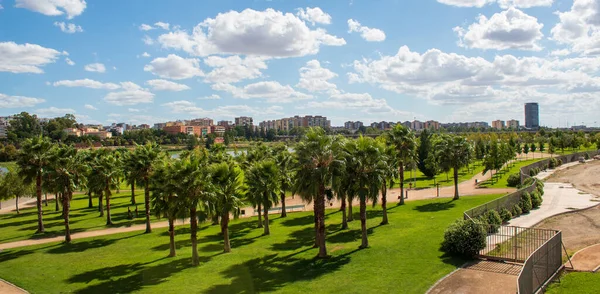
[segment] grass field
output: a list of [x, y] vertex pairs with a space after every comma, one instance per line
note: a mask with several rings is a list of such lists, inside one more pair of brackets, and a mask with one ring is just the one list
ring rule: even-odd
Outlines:
[[600, 289], [600, 273], [589, 273], [573, 272], [562, 276], [559, 282], [554, 282], [547, 288], [546, 293], [551, 294], [569, 293], [570, 294], [594, 294], [599, 293]]
[[499, 172], [494, 174], [493, 178], [481, 183], [480, 186], [490, 188], [504, 188], [508, 187], [507, 182], [509, 175], [519, 172], [520, 168], [530, 164], [544, 159], [540, 158], [537, 158], [535, 159], [531, 159], [518, 161], [511, 164], [509, 168], [504, 168]]
[[70, 245], [58, 243], [0, 251], [0, 277], [9, 281], [33, 293], [73, 292], [78, 293], [128, 293], [133, 292], [156, 293], [248, 293], [267, 292], [292, 293], [423, 293], [440, 278], [462, 264], [463, 260], [447, 257], [439, 249], [445, 228], [454, 220], [461, 217], [463, 211], [498, 197], [498, 195], [462, 197], [459, 201], [440, 199], [407, 202], [405, 206], [393, 206], [388, 209], [390, 225], [379, 226], [381, 215], [380, 206], [368, 210], [368, 226], [370, 248], [358, 250], [360, 243], [360, 221], [351, 221], [349, 230], [340, 230], [341, 213], [336, 210], [327, 210], [327, 242], [330, 258], [323, 260], [314, 259], [318, 250], [311, 247], [315, 238], [312, 212], [291, 213], [286, 219], [276, 217], [272, 220], [270, 236], [262, 236], [262, 229], [256, 229], [256, 218], [237, 220], [230, 224], [232, 253], [222, 254], [222, 239], [217, 226], [202, 225], [199, 230], [199, 250], [201, 265], [192, 268], [188, 224], [177, 227], [177, 258], [168, 258], [168, 237], [165, 229], [156, 229], [152, 234], [128, 233], [73, 241]]
[[[135, 206], [131, 205], [131, 192], [125, 188], [120, 191], [122, 193], [114, 194], [111, 198], [111, 217], [113, 222], [113, 226], [106, 226], [106, 217], [99, 217], [100, 214], [97, 209], [98, 201], [97, 197], [93, 198], [94, 208], [88, 208], [88, 199], [86, 195], [80, 194], [74, 195], [71, 204], [70, 222], [72, 233], [93, 230], [104, 229], [110, 227], [117, 227], [128, 226], [136, 224], [142, 224], [145, 222], [143, 189], [136, 190], [136, 200], [139, 213], [137, 218], [132, 220], [128, 219], [127, 210], [128, 206], [134, 212]], [[15, 211], [8, 214], [0, 214], [0, 243], [10, 242], [27, 239], [35, 239], [49, 237], [60, 236], [64, 234], [64, 223], [61, 211], [55, 212], [55, 200], [48, 200], [48, 206], [43, 206], [45, 234], [34, 234], [37, 228], [37, 211], [35, 206], [25, 209], [21, 209], [21, 213], [17, 215]], [[153, 215], [151, 220], [155, 221], [156, 219]]]
[[[409, 187], [409, 183], [413, 182], [413, 176], [416, 180], [416, 188], [430, 188], [435, 187], [433, 178], [431, 179], [427, 178], [420, 170], [416, 169], [411, 175], [411, 171], [405, 171], [404, 175], [405, 179], [405, 187]], [[469, 166], [469, 168], [463, 168], [459, 170], [459, 183], [465, 181], [469, 180], [477, 174], [482, 172], [483, 168], [481, 161], [476, 161]], [[438, 174], [435, 178], [435, 183], [439, 183], [441, 187], [454, 185], [452, 174], [451, 170], [447, 175], [446, 173]], [[396, 181], [396, 187], [398, 187], [398, 181]]]

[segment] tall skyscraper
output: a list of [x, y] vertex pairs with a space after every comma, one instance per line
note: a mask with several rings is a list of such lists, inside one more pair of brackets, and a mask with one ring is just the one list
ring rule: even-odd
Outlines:
[[526, 103], [525, 106], [524, 110], [525, 114], [525, 127], [528, 128], [539, 128], [539, 107], [538, 103]]

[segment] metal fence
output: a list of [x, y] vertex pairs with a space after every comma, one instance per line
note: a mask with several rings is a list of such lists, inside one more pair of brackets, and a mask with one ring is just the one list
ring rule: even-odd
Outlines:
[[531, 294], [536, 292], [550, 279], [562, 269], [562, 237], [561, 232], [558, 232], [530, 255], [525, 262], [518, 278], [518, 294]]
[[479, 257], [491, 260], [496, 260], [518, 262], [525, 262], [527, 258], [545, 243], [559, 233], [559, 231], [554, 230], [509, 226], [495, 226], [486, 224], [485, 227], [487, 231], [486, 243], [486, 247], [479, 252]]
[[464, 212], [464, 219], [473, 219], [478, 217], [482, 215], [491, 210], [495, 210], [499, 212], [504, 208], [505, 208], [511, 211], [514, 205], [519, 203], [522, 194], [526, 192], [532, 193], [536, 188], [535, 183], [527, 187], [521, 189], [517, 191], [491, 201], [481, 205], [473, 208]]

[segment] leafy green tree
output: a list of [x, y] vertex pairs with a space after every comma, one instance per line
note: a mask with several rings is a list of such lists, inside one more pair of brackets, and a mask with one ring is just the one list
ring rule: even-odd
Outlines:
[[[279, 170], [274, 160], [269, 159], [255, 163], [249, 170], [247, 174], [247, 182], [249, 187], [249, 191], [252, 195], [253, 201], [259, 201], [263, 209], [264, 225], [264, 235], [269, 235], [270, 233], [268, 214], [269, 209], [279, 201], [278, 194], [281, 190], [279, 176]], [[261, 213], [259, 209], [259, 214]]]
[[416, 142], [414, 134], [413, 132], [398, 123], [391, 131], [387, 133], [388, 137], [387, 143], [395, 147], [397, 159], [400, 179], [399, 181], [400, 187], [400, 200], [399, 205], [403, 205], [405, 196], [404, 189], [404, 173], [405, 167], [416, 159]]
[[18, 168], [14, 169], [10, 168], [6, 172], [2, 173], [0, 181], [0, 200], [7, 200], [15, 198], [16, 213], [19, 214], [19, 199], [23, 197], [33, 195], [35, 192], [35, 186], [31, 183], [28, 184], [19, 173]]
[[286, 200], [286, 191], [291, 190], [293, 177], [294, 177], [294, 171], [293, 167], [295, 163], [294, 157], [284, 144], [274, 150], [275, 156], [275, 160], [279, 169], [279, 173], [278, 177], [280, 180], [280, 187], [281, 189], [280, 194], [281, 210], [282, 208], [281, 217], [283, 218], [287, 216], [285, 198]]
[[469, 155], [471, 151], [471, 146], [465, 137], [458, 136], [444, 136], [434, 148], [438, 154], [437, 157], [439, 158], [441, 165], [449, 167], [453, 169], [453, 174], [455, 190], [454, 200], [459, 200], [458, 179], [458, 171], [463, 167], [467, 166], [469, 162]]
[[[242, 200], [247, 192], [247, 188], [244, 181], [244, 174], [241, 168], [232, 161], [213, 164], [210, 168], [211, 180], [214, 187], [215, 196], [213, 200], [217, 203], [216, 207], [220, 209], [219, 213], [221, 217], [221, 229], [224, 239], [224, 252], [231, 252], [229, 236], [229, 219], [231, 213], [234, 217], [238, 217], [240, 209], [244, 204]], [[266, 227], [268, 228], [268, 223]]]
[[483, 161], [484, 169], [482, 173], [484, 174], [489, 171], [492, 173], [491, 178], [493, 184], [494, 178], [493, 171], [501, 168], [503, 164], [502, 159], [502, 155], [499, 146], [498, 142], [494, 140], [490, 142], [490, 147]]
[[417, 167], [426, 177], [431, 178], [435, 176], [434, 172], [430, 169], [426, 163], [431, 151], [432, 146], [431, 141], [432, 134], [428, 129], [424, 129], [419, 136], [419, 143], [417, 155], [418, 155], [418, 163]]
[[14, 116], [10, 121], [10, 125], [7, 130], [7, 136], [10, 141], [17, 143], [24, 139], [29, 139], [41, 136], [42, 132], [41, 126], [38, 119], [36, 115], [31, 115], [26, 112], [22, 112]]
[[526, 156], [526, 160], [527, 158], [527, 156], [530, 150], [530, 148], [528, 144], [526, 143], [525, 143], [523, 148], [523, 152]]
[[315, 242], [319, 248], [319, 252], [318, 257], [323, 258], [327, 256], [327, 252], [325, 240], [326, 236], [325, 227], [325, 202], [326, 196], [332, 196], [331, 188], [332, 180], [335, 170], [340, 168], [341, 162], [334, 152], [333, 137], [326, 135], [324, 129], [318, 128], [310, 128], [302, 139], [296, 146], [296, 154], [298, 162], [298, 169], [296, 173], [293, 190], [294, 193], [299, 195], [307, 202], [314, 202], [315, 227], [316, 235]]
[[36, 190], [36, 203], [38, 218], [38, 224], [37, 233], [45, 233], [43, 222], [42, 199], [43, 170], [50, 164], [52, 156], [53, 145], [48, 139], [40, 137], [35, 137], [30, 139], [25, 140], [19, 153], [17, 161], [17, 165], [20, 167], [19, 172], [24, 179], [26, 184], [29, 184], [35, 182]]
[[112, 193], [110, 189], [115, 189], [118, 184], [117, 180], [120, 173], [120, 164], [117, 158], [110, 149], [98, 149], [90, 167], [92, 171], [88, 180], [91, 189], [97, 193], [102, 194], [106, 202], [106, 226], [113, 224], [110, 210], [111, 208], [110, 202]]
[[530, 149], [533, 154], [534, 159], [535, 158], [535, 154], [533, 153], [535, 153], [537, 149], [537, 145], [536, 147], [535, 143], [531, 143], [530, 145]]

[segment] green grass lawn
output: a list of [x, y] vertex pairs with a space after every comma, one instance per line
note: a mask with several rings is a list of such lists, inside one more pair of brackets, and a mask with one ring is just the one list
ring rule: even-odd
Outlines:
[[16, 168], [16, 163], [15, 161], [11, 161], [9, 162], [0, 162], [0, 167], [12, 168]]
[[500, 195], [462, 197], [458, 202], [445, 199], [412, 201], [403, 206], [393, 206], [388, 209], [390, 225], [378, 226], [381, 219], [380, 206], [368, 209], [368, 226], [370, 248], [358, 250], [360, 243], [360, 221], [351, 221], [349, 230], [341, 230], [341, 213], [336, 210], [327, 210], [327, 245], [330, 258], [323, 260], [314, 259], [318, 249], [313, 249], [314, 229], [312, 212], [291, 213], [287, 218], [274, 217], [271, 222], [271, 236], [262, 236], [262, 229], [256, 229], [256, 218], [233, 221], [230, 226], [232, 253], [222, 254], [222, 241], [218, 226], [202, 225], [199, 230], [199, 250], [201, 265], [192, 268], [188, 224], [177, 227], [177, 258], [168, 258], [168, 236], [165, 229], [156, 229], [151, 235], [139, 232], [76, 240], [71, 244], [57, 243], [0, 251], [0, 277], [34, 293], [72, 292], [77, 293], [250, 293], [267, 292], [290, 293], [423, 293], [439, 279], [461, 265], [464, 260], [445, 256], [439, 249], [445, 228], [466, 210], [496, 198]]
[[[27, 239], [34, 239], [64, 235], [64, 222], [60, 211], [56, 213], [54, 200], [49, 200], [48, 206], [43, 206], [44, 216], [43, 216], [46, 233], [42, 234], [34, 234], [37, 228], [37, 211], [35, 206], [25, 209], [21, 209], [21, 213], [17, 215], [15, 211], [8, 214], [0, 214], [0, 243], [10, 242]], [[100, 214], [97, 209], [98, 201], [97, 197], [94, 197], [94, 208], [88, 208], [88, 199], [86, 195], [80, 194], [75, 194], [71, 204], [70, 222], [72, 233], [109, 228], [106, 225], [106, 217], [99, 217]], [[131, 220], [127, 218], [127, 207], [131, 208], [132, 212], [135, 210], [135, 206], [131, 205], [131, 192], [124, 187], [118, 194], [113, 194], [111, 198], [111, 217], [114, 225], [109, 227], [115, 227], [128, 226], [136, 224], [142, 224], [145, 222], [143, 189], [136, 189], [136, 200], [139, 213], [138, 217]], [[155, 221], [156, 219], [153, 215], [151, 220]]]
[[575, 294], [595, 294], [599, 292], [600, 286], [600, 273], [591, 273], [573, 272], [562, 276], [559, 281], [550, 284], [545, 293], [552, 294], [564, 293]]
[[[433, 178], [431, 179], [427, 178], [420, 170], [416, 169], [415, 170], [412, 175], [410, 171], [405, 171], [404, 175], [405, 179], [405, 187], [409, 187], [409, 183], [413, 181], [413, 176], [416, 180], [416, 188], [430, 188], [435, 187]], [[459, 183], [465, 181], [469, 180], [474, 177], [477, 173], [481, 173], [483, 169], [482, 161], [476, 161], [469, 166], [469, 168], [463, 168], [459, 170]], [[435, 182], [440, 184], [441, 187], [446, 186], [450, 186], [454, 185], [452, 170], [447, 175], [446, 173], [438, 174], [435, 178]], [[395, 187], [398, 187], [398, 181], [396, 181]]]
[[493, 181], [490, 179], [481, 183], [479, 186], [489, 188], [507, 188], [507, 180], [510, 174], [519, 172], [520, 168], [535, 162], [543, 160], [543, 158], [537, 158], [535, 159], [531, 159], [518, 161], [513, 164], [508, 168], [504, 168], [499, 172], [494, 174]]

